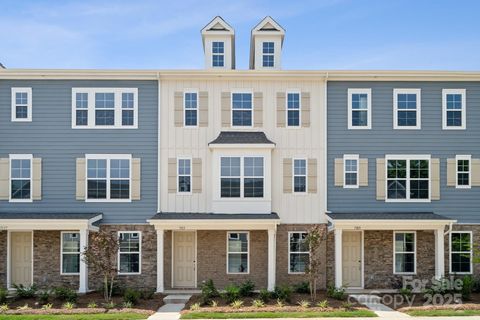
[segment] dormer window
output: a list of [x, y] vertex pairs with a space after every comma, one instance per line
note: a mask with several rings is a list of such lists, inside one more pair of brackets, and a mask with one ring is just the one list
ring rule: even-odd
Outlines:
[[224, 67], [224, 53], [225, 55], [224, 46], [224, 42], [221, 42], [216, 41], [212, 42], [212, 66], [215, 67]]
[[263, 42], [263, 67], [274, 67], [274, 42]]

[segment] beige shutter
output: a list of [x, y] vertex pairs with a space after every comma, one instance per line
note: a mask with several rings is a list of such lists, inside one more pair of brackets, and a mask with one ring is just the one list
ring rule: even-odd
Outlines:
[[42, 198], [42, 167], [41, 158], [33, 158], [32, 161], [32, 199], [35, 200], [41, 200]]
[[208, 125], [208, 92], [204, 91], [200, 91], [202, 92], [199, 92], [199, 126], [202, 127], [207, 127]]
[[308, 192], [311, 193], [317, 193], [317, 160], [315, 159], [308, 159]]
[[76, 161], [76, 200], [85, 200], [86, 198], [86, 193], [85, 195], [86, 189], [86, 159], [84, 158], [77, 158]]
[[456, 173], [456, 159], [450, 159], [447, 159], [447, 186], [454, 187], [456, 186], [456, 178], [457, 180]]
[[132, 185], [131, 196], [131, 200], [141, 200], [141, 159], [139, 158], [133, 158], [132, 161], [132, 170], [131, 179]]
[[368, 186], [368, 159], [359, 159], [359, 186]]
[[192, 161], [192, 180], [193, 178], [192, 185], [192, 192], [195, 193], [201, 193], [202, 191], [202, 159], [200, 158], [193, 158]]
[[431, 200], [440, 200], [440, 160], [437, 158], [432, 158], [431, 161]]
[[386, 180], [385, 163], [385, 159], [383, 158], [377, 158], [376, 161], [376, 192], [376, 199], [379, 200], [385, 200], [386, 198]]
[[302, 92], [301, 95], [301, 123], [302, 127], [310, 127], [310, 93], [308, 92]]
[[334, 185], [338, 187], [343, 187], [344, 183], [344, 165], [343, 158], [336, 158], [334, 162]]
[[480, 186], [480, 159], [471, 159], [471, 186]]
[[222, 92], [221, 97], [221, 117], [222, 127], [230, 127], [231, 125], [231, 93], [229, 92]]
[[9, 200], [9, 159], [7, 158], [1, 158], [0, 161], [0, 200]]
[[263, 96], [262, 92], [255, 92], [254, 95], [254, 127], [262, 127], [263, 125]]
[[175, 158], [169, 158], [168, 161], [168, 193], [176, 193], [177, 191], [177, 159]]
[[286, 127], [286, 96], [285, 92], [277, 92], [276, 99], [277, 108], [276, 117], [277, 127]]
[[292, 193], [292, 159], [290, 158], [284, 158], [283, 161], [283, 192], [286, 193]]
[[184, 123], [184, 101], [183, 92], [175, 92], [174, 95], [174, 117], [175, 127], [183, 127]]

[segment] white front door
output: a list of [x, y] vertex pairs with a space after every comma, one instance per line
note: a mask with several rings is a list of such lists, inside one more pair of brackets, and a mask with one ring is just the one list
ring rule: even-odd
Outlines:
[[362, 231], [343, 231], [342, 250], [342, 266], [343, 282], [343, 286], [348, 287], [362, 287]]
[[17, 284], [21, 284], [25, 286], [30, 286], [32, 283], [32, 232], [10, 232], [10, 270], [11, 274], [10, 285]]
[[196, 231], [191, 232], [173, 232], [173, 287], [187, 287], [191, 288], [196, 287], [195, 281], [196, 267], [195, 255], [196, 241]]

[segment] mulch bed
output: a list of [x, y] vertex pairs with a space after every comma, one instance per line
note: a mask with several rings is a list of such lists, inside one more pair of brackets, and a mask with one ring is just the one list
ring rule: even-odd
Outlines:
[[460, 303], [456, 303], [453, 299], [445, 299], [445, 304], [439, 305], [425, 304], [430, 301], [425, 299], [423, 293], [414, 293], [408, 300], [404, 297], [403, 302], [399, 294], [390, 294], [390, 296], [394, 296], [394, 300], [386, 298], [389, 294], [382, 295], [382, 302], [386, 305], [394, 309], [402, 312], [416, 310], [439, 310], [444, 309], [467, 310], [480, 310], [480, 293], [472, 293], [469, 300], [465, 300]]

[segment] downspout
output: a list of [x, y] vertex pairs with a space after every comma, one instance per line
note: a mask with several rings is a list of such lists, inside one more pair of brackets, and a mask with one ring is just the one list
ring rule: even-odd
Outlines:
[[[327, 134], [328, 136], [327, 117], [328, 113], [327, 111], [328, 107], [327, 102], [328, 89], [327, 91], [328, 81], [328, 77], [329, 75], [327, 71], [325, 76], [324, 93], [324, 110], [323, 114], [324, 118], [323, 125], [324, 123], [324, 151], [324, 189], [325, 187], [324, 196], [324, 214], [326, 215], [328, 211], [328, 139]], [[334, 226], [333, 221], [331, 221], [332, 225], [332, 229]], [[328, 215], [327, 218], [328, 221]]]
[[451, 233], [453, 226], [453, 222], [450, 222], [447, 231], [444, 232], [444, 236]]
[[157, 133], [157, 212], [158, 214], [161, 210], [161, 178], [160, 180], [161, 172], [161, 91], [160, 78], [160, 74], [161, 73], [157, 72], [158, 94], [158, 106], [157, 110], [158, 114]]

